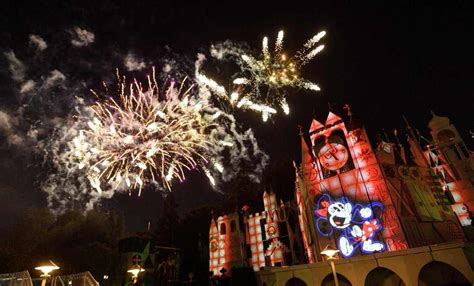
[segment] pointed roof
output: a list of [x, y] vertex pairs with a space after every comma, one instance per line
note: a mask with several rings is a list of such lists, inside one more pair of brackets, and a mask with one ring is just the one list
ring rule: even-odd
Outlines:
[[447, 117], [437, 116], [432, 110], [431, 115], [432, 113], [432, 119], [429, 121], [428, 126], [432, 131], [435, 130], [439, 130], [444, 128], [449, 127], [450, 123], [450, 119]]
[[209, 232], [211, 236], [213, 233], [217, 233], [218, 231], [217, 225], [215, 220], [214, 217], [212, 217], [210, 225], [210, 229]]
[[410, 150], [412, 154], [413, 158], [413, 163], [418, 166], [423, 167], [429, 167], [429, 165], [424, 156], [421, 148], [418, 141], [416, 139], [411, 138], [411, 136], [408, 137], [408, 142], [410, 146]]
[[328, 126], [333, 124], [337, 122], [343, 120], [340, 117], [331, 112], [329, 112], [328, 117], [327, 117], [325, 125]]
[[309, 132], [311, 133], [312, 132], [319, 129], [324, 128], [324, 125], [318, 121], [314, 119], [313, 120], [311, 124]]

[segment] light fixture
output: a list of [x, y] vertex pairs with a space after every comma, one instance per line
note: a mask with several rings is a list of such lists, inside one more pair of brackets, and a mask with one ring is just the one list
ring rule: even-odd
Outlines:
[[140, 265], [136, 264], [135, 264], [128, 270], [127, 271], [127, 272], [132, 274], [132, 278], [134, 285], [137, 281], [138, 276], [141, 272], [145, 271]]
[[44, 262], [39, 265], [41, 266], [35, 267], [35, 270], [39, 270], [40, 271], [44, 273], [40, 276], [43, 277], [47, 277], [51, 276], [48, 274], [51, 273], [53, 271], [60, 269], [55, 263], [50, 260], [48, 260]]
[[338, 253], [339, 253], [339, 250], [335, 248], [330, 245], [326, 245], [326, 246], [321, 252], [322, 255], [327, 256], [331, 266], [331, 269], [332, 271], [335, 284], [335, 286], [339, 286], [339, 283], [335, 266], [334, 260], [337, 258], [333, 257]]
[[330, 259], [334, 259], [334, 257], [337, 253], [341, 252], [339, 250], [335, 248], [330, 245], [327, 245], [321, 252], [321, 254], [327, 256], [329, 260]]

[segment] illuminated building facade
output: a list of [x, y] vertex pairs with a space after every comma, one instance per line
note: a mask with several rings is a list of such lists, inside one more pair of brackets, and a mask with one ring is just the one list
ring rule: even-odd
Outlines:
[[282, 201], [278, 202], [275, 194], [264, 192], [263, 197], [264, 209], [261, 213], [239, 215], [235, 213], [218, 217], [217, 220], [212, 219], [210, 227], [210, 238], [209, 242], [210, 258], [210, 270], [216, 276], [221, 276], [223, 273], [222, 269], [225, 269], [224, 275], [229, 275], [233, 267], [251, 266], [256, 272], [266, 265], [273, 266], [280, 266], [287, 265], [288, 258], [287, 257], [290, 252], [287, 225], [285, 206]]
[[[210, 270], [215, 275], [219, 276], [223, 274], [226, 275], [230, 275], [232, 267], [239, 267], [244, 266], [244, 261], [246, 258], [244, 251], [244, 236], [238, 213], [232, 213], [232, 214], [221, 216], [216, 220], [213, 218], [211, 222], [210, 229], [209, 249], [210, 253]], [[220, 271], [225, 268], [225, 273]]]
[[456, 214], [462, 226], [471, 226], [472, 220], [469, 210], [474, 210], [474, 155], [467, 149], [466, 145], [453, 124], [451, 124], [449, 118], [437, 116], [433, 113], [433, 117], [429, 123], [429, 126], [433, 140], [427, 144], [426, 149], [424, 153], [426, 161], [441, 184], [443, 191], [447, 192], [452, 209]]
[[[268, 262], [269, 247], [267, 231], [272, 224], [271, 208], [266, 207], [264, 212], [246, 217], [246, 240], [251, 247], [250, 263], [257, 271], [258, 285], [331, 285], [332, 273], [326, 259], [320, 253], [328, 244], [338, 249], [337, 272], [350, 285], [368, 285], [367, 281], [376, 281], [374, 285], [431, 285], [437, 281], [470, 285], [474, 282], [474, 273], [470, 265], [474, 265], [474, 246], [467, 241], [472, 231], [470, 209], [474, 208], [473, 167], [474, 158], [449, 120], [435, 115], [429, 124], [433, 140], [426, 139], [407, 123], [408, 138], [407, 145], [402, 144], [396, 131], [392, 139], [379, 137], [374, 149], [363, 126], [355, 124], [350, 117], [348, 125], [337, 115], [330, 112], [325, 122], [312, 121], [308, 134], [310, 145], [301, 134], [301, 165], [295, 165], [296, 174], [294, 204], [297, 215], [299, 245], [303, 245], [304, 259], [293, 259], [291, 263]], [[287, 242], [285, 251], [294, 255], [293, 248]], [[284, 265], [289, 267], [270, 267]]]
[[[302, 162], [297, 175], [296, 198], [301, 197], [299, 204], [302, 220], [301, 229], [315, 228], [312, 232], [308, 232], [305, 239], [315, 241], [307, 250], [308, 261], [314, 259], [314, 253], [318, 253], [328, 244], [339, 249], [343, 257], [380, 252], [405, 250], [411, 247], [454, 241], [466, 241], [460, 222], [466, 224], [466, 208], [456, 217], [455, 211], [474, 193], [472, 188], [453, 205], [442, 185], [442, 178], [433, 166], [429, 165], [423, 150], [409, 126], [410, 155], [402, 145], [379, 140], [378, 148], [374, 151], [364, 128], [353, 124], [348, 129], [340, 117], [330, 112], [324, 125], [313, 119], [309, 132], [311, 143], [309, 148], [302, 137]], [[441, 166], [448, 174], [454, 168], [445, 164]], [[448, 189], [456, 189], [456, 182], [452, 182]], [[472, 186], [464, 179], [462, 186]], [[452, 143], [463, 147], [458, 141]], [[431, 126], [439, 127], [432, 121]]]
[[341, 118], [330, 112], [324, 125], [314, 119], [310, 127], [311, 151], [303, 140], [302, 153], [301, 180], [303, 184], [299, 186], [297, 191], [301, 192], [306, 202], [302, 208], [306, 210], [306, 217], [313, 229], [313, 242], [311, 252], [319, 254], [324, 247], [329, 244], [339, 249], [344, 257], [349, 257], [359, 253], [371, 253], [383, 251], [392, 251], [408, 249], [408, 242], [403, 230], [402, 221], [395, 207], [400, 205], [400, 199], [389, 188], [380, 165], [363, 128], [348, 130]]

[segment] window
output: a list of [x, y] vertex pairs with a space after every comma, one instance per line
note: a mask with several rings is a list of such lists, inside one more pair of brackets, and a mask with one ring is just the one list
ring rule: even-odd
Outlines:
[[225, 223], [221, 223], [220, 228], [220, 233], [221, 235], [225, 235], [226, 233], [226, 225]]
[[233, 233], [236, 231], [236, 224], [235, 220], [232, 220], [230, 226], [230, 232]]

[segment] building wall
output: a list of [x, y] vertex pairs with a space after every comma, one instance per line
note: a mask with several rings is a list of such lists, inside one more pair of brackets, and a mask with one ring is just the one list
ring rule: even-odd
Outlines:
[[[438, 245], [427, 247], [420, 247], [407, 250], [354, 257], [349, 259], [341, 259], [336, 261], [336, 272], [344, 276], [353, 286], [364, 285], [367, 277], [371, 271], [380, 267], [385, 268], [396, 273], [407, 286], [418, 285], [418, 280], [420, 272], [424, 266], [433, 261], [443, 262], [453, 267], [460, 272], [469, 282], [474, 283], [474, 273], [465, 254], [463, 247], [469, 246], [462, 243], [451, 243], [449, 244]], [[314, 264], [298, 265], [285, 268], [267, 267], [263, 271], [257, 272], [258, 286], [285, 286], [288, 280], [294, 277], [302, 280], [308, 285], [321, 285], [322, 281], [329, 275], [333, 275], [328, 262], [319, 262]]]

